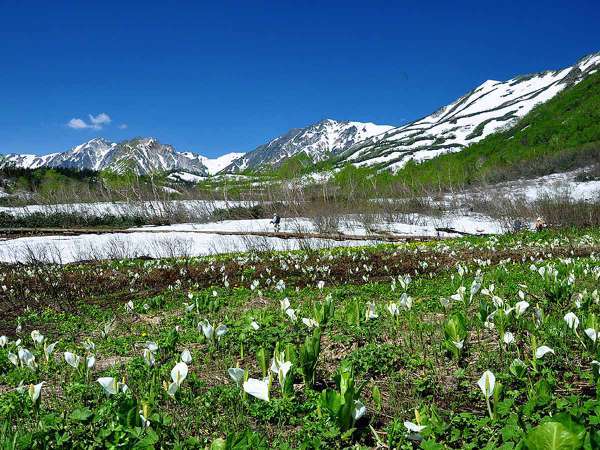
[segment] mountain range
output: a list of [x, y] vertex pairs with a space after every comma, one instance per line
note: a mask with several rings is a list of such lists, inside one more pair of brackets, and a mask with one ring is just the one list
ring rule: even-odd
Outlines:
[[219, 173], [235, 173], [263, 167], [276, 167], [291, 157], [303, 153], [314, 162], [331, 159], [338, 168], [349, 163], [359, 166], [366, 166], [396, 171], [412, 160], [419, 162], [447, 153], [457, 152], [493, 133], [512, 126], [536, 106], [549, 100], [565, 89], [579, 82], [600, 68], [600, 52], [583, 58], [572, 66], [563, 69], [519, 76], [506, 81], [488, 80], [460, 98], [425, 117], [399, 127], [358, 122], [326, 119], [303, 128], [295, 128], [247, 153], [230, 153], [214, 159], [191, 152], [182, 152], [153, 138], [138, 138], [116, 143], [97, 138], [66, 151], [42, 156], [10, 154], [0, 158], [0, 166], [12, 165], [32, 169], [42, 167], [99, 170], [122, 172], [129, 168], [140, 175], [156, 172], [175, 172], [202, 177]]

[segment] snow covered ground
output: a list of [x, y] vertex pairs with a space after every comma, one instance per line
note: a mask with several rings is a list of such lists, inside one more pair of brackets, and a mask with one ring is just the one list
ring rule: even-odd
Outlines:
[[[182, 224], [167, 226], [135, 228], [133, 233], [116, 233], [96, 235], [27, 237], [0, 241], [0, 261], [12, 263], [38, 260], [57, 263], [66, 263], [94, 259], [123, 258], [141, 256], [162, 257], [185, 256], [195, 256], [251, 250], [290, 250], [302, 248], [319, 248], [339, 246], [355, 246], [376, 244], [377, 240], [337, 240], [310, 238], [302, 239], [292, 239], [247, 235], [227, 235], [211, 234], [210, 231], [225, 232], [250, 232], [273, 231], [268, 219], [255, 220], [233, 220], [202, 224]], [[413, 215], [408, 223], [375, 223], [371, 228], [377, 231], [385, 231], [408, 236], [450, 236], [450, 234], [436, 232], [435, 227], [449, 227], [472, 233], [501, 233], [501, 224], [479, 215], [459, 216], [448, 215], [437, 218]], [[281, 232], [317, 232], [310, 218], [283, 219], [281, 226]], [[365, 235], [369, 233], [356, 217], [349, 216], [342, 219], [339, 231], [345, 234]], [[201, 231], [204, 233], [193, 233], [189, 231]]]
[[20, 207], [0, 207], [0, 213], [7, 213], [15, 215], [26, 215], [39, 212], [46, 213], [76, 213], [84, 215], [102, 215], [106, 214], [119, 215], [145, 215], [151, 213], [165, 212], [165, 209], [174, 210], [180, 208], [184, 208], [191, 212], [205, 213], [209, 213], [217, 209], [234, 207], [239, 206], [252, 206], [255, 202], [227, 201], [217, 200], [213, 201], [197, 200], [175, 200], [163, 202], [150, 201], [144, 202], [108, 202], [86, 203], [57, 204], [53, 205], [32, 205]]

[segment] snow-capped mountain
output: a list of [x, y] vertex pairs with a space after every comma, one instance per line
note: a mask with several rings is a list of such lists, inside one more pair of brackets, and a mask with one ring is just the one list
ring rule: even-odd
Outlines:
[[215, 159], [211, 159], [191, 152], [178, 152], [172, 146], [163, 144], [153, 138], [138, 138], [118, 143], [113, 143], [98, 137], [62, 153], [54, 153], [42, 156], [10, 154], [0, 160], [0, 166], [13, 165], [17, 167], [34, 169], [39, 167], [66, 168], [77, 170], [92, 170], [96, 171], [108, 169], [121, 172], [129, 168], [138, 174], [148, 174], [154, 172], [165, 172], [180, 171], [198, 176], [205, 176], [219, 171], [244, 153], [231, 153]]
[[250, 168], [256, 168], [263, 165], [276, 166], [286, 159], [303, 152], [315, 162], [337, 155], [359, 142], [387, 131], [394, 127], [366, 123], [326, 119], [304, 128], [293, 129], [267, 143], [260, 146], [234, 161], [222, 171], [226, 173], [234, 173]]
[[426, 117], [368, 139], [353, 146], [341, 155], [340, 166], [349, 162], [357, 166], [373, 166], [395, 170], [401, 169], [409, 160], [422, 161], [449, 152], [457, 152], [499, 130], [512, 125], [539, 104], [549, 100], [564, 89], [580, 81], [600, 68], [600, 52], [582, 59], [572, 66], [556, 71], [548, 71], [529, 75], [519, 76], [504, 82], [489, 80], [457, 100]]
[[232, 162], [242, 157], [246, 153], [240, 152], [233, 152], [214, 158], [210, 158], [200, 155], [196, 155], [190, 152], [187, 152], [182, 154], [192, 159], [195, 159], [202, 163], [207, 169], [208, 175], [214, 175], [222, 171], [225, 167], [229, 166]]

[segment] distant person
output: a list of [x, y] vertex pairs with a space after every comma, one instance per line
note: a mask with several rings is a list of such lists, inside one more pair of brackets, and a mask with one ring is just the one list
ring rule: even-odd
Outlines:
[[275, 213], [273, 216], [272, 220], [270, 222], [274, 227], [275, 232], [279, 232], [280, 230], [281, 217], [277, 214]]
[[546, 228], [547, 228], [547, 225], [545, 221], [542, 217], [538, 217], [536, 220], [535, 225], [535, 230], [537, 231], [541, 231]]

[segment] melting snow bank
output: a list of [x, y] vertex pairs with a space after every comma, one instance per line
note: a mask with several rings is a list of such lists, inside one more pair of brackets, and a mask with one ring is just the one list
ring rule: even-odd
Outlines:
[[[79, 261], [89, 260], [129, 258], [146, 256], [155, 258], [170, 257], [200, 256], [223, 253], [250, 251], [313, 249], [346, 246], [357, 246], [372, 245], [382, 242], [374, 236], [372, 240], [338, 240], [318, 238], [286, 239], [276, 237], [249, 235], [219, 235], [210, 232], [258, 232], [273, 231], [268, 219], [255, 220], [234, 220], [200, 224], [182, 224], [167, 226], [134, 228], [125, 233], [91, 234], [75, 236], [44, 236], [13, 239], [0, 242], [0, 261], [11, 263], [24, 263], [45, 262], [62, 264]], [[499, 223], [480, 215], [427, 217], [414, 214], [410, 217], [410, 223], [377, 223], [368, 226], [368, 231], [356, 215], [342, 218], [338, 231], [344, 234], [350, 234], [368, 236], [372, 233], [392, 233], [404, 236], [448, 237], [454, 234], [436, 232], [436, 227], [446, 227], [469, 233], [497, 233], [502, 231]], [[312, 220], [306, 218], [282, 219], [281, 232], [308, 233], [319, 231]]]
[[169, 257], [187, 257], [236, 252], [252, 251], [314, 249], [323, 248], [371, 245], [380, 243], [376, 240], [358, 241], [337, 241], [325, 239], [286, 239], [258, 236], [228, 236], [212, 234], [193, 234], [184, 232], [168, 231], [161, 233], [152, 233], [140, 231], [135, 233], [116, 233], [97, 235], [28, 237], [0, 242], [0, 261], [10, 263], [33, 263], [37, 262], [63, 264], [79, 261], [144, 257], [162, 258]]
[[72, 203], [68, 204], [40, 205], [31, 205], [20, 207], [0, 207], [0, 213], [6, 213], [18, 216], [25, 216], [34, 213], [42, 213], [46, 214], [57, 213], [64, 213], [99, 216], [109, 214], [117, 216], [138, 215], [145, 216], [149, 214], [167, 214], [173, 211], [183, 210], [200, 215], [210, 214], [216, 209], [232, 208], [240, 206], [249, 207], [254, 206], [258, 202], [244, 201], [202, 200], [171, 200], [167, 201], [119, 202]]

